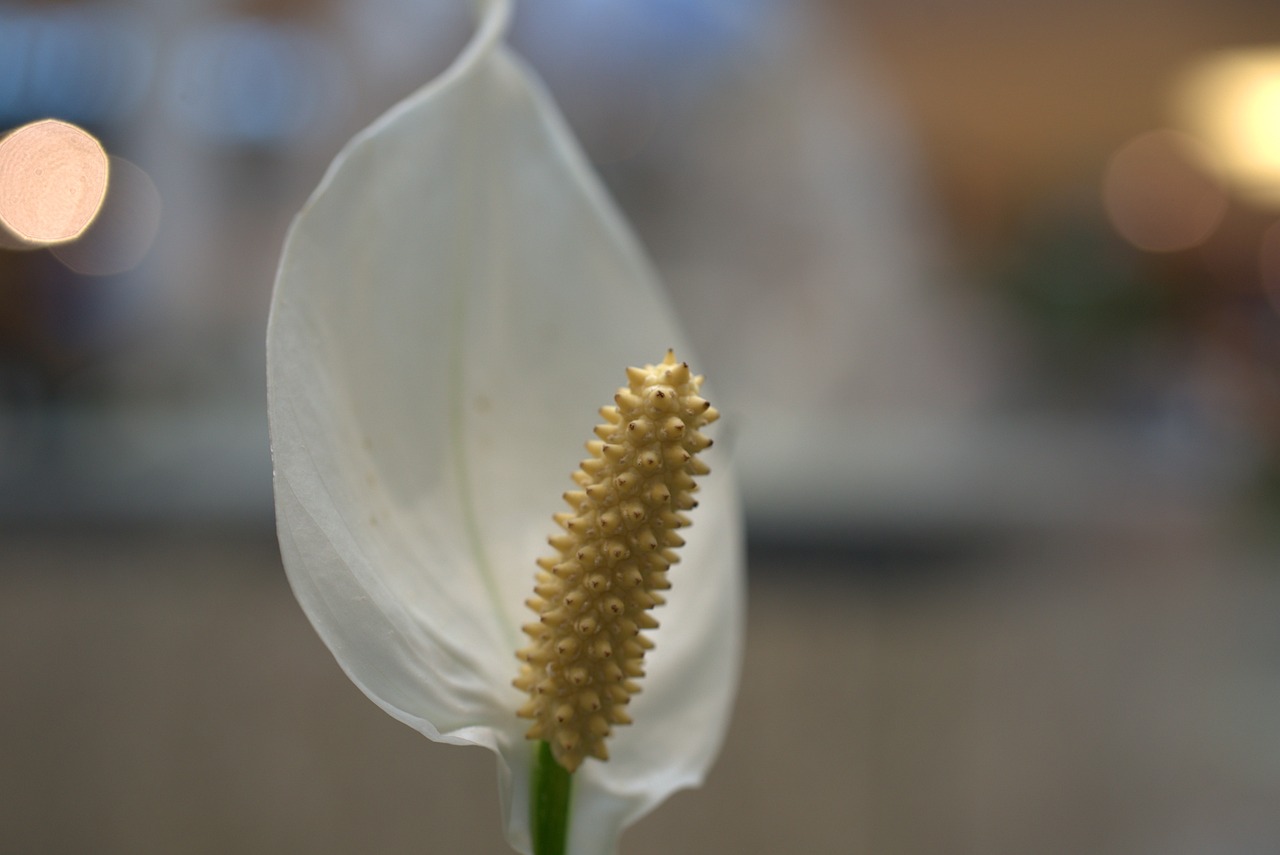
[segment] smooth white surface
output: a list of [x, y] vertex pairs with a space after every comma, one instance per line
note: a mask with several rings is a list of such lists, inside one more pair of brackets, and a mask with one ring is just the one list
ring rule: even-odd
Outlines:
[[[668, 346], [698, 367], [639, 248], [591, 175], [553, 107], [524, 67], [500, 45], [508, 5], [494, 2], [471, 45], [448, 72], [392, 110], [348, 145], [290, 230], [276, 285], [268, 334], [268, 379], [278, 527], [286, 571], [303, 609], [350, 678], [387, 712], [438, 741], [481, 744], [497, 751], [508, 840], [527, 853], [527, 790], [532, 746], [514, 713], [521, 696], [510, 684], [535, 567], [584, 442], [629, 365], [658, 361]], [[642, 693], [630, 708], [636, 723], [611, 738], [609, 763], [589, 762], [576, 774], [570, 852], [611, 853], [621, 829], [677, 789], [699, 783], [719, 748], [734, 693], [742, 639], [743, 563], [740, 509], [728, 461], [711, 453], [709, 475], [654, 640]]]

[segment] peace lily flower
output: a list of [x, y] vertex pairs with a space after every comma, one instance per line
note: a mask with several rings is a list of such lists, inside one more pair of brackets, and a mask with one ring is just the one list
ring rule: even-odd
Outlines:
[[[290, 229], [277, 279], [268, 331], [269, 399], [279, 538], [287, 575], [301, 606], [349, 678], [386, 712], [438, 742], [485, 746], [496, 753], [506, 837], [518, 851], [530, 853], [530, 791], [537, 744], [524, 738], [530, 722], [516, 714], [530, 697], [513, 685], [537, 567], [585, 439], [628, 367], [653, 362], [669, 347], [693, 363], [692, 351], [649, 266], [539, 84], [503, 43], [510, 0], [485, 5], [475, 37], [450, 69], [358, 135], [341, 153]], [[614, 852], [620, 831], [678, 789], [699, 784], [721, 744], [736, 682], [742, 632], [743, 552], [735, 480], [730, 463], [713, 448], [702, 455], [714, 472], [704, 479], [664, 605], [654, 611], [662, 626], [649, 632], [642, 690], [626, 710], [633, 723], [609, 736], [607, 762], [590, 757], [574, 772], [566, 851], [582, 855]]]

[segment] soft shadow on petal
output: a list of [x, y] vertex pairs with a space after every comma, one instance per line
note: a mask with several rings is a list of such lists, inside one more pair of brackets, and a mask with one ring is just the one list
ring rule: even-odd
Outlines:
[[[496, 2], [471, 47], [446, 74], [396, 107], [347, 146], [291, 229], [276, 284], [268, 335], [269, 399], [281, 548], [290, 581], [305, 612], [350, 678], [387, 712], [436, 740], [482, 744], [498, 752], [508, 839], [526, 852], [529, 744], [514, 713], [521, 697], [510, 685], [535, 568], [583, 443], [628, 366], [657, 361], [668, 346], [698, 367], [647, 263], [537, 82], [498, 42], [507, 9]], [[732, 471], [713, 453], [704, 492], [659, 630], [633, 727], [620, 728], [609, 764], [590, 761], [577, 776], [571, 852], [613, 852], [620, 828], [705, 772], [723, 736], [741, 646], [741, 528]]]

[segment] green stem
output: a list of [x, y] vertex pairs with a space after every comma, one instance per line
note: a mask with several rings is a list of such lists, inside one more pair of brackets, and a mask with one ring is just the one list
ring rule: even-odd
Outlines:
[[572, 777], [554, 758], [549, 743], [539, 740], [536, 750], [536, 756], [532, 774], [532, 786], [530, 808], [530, 816], [534, 855], [564, 855], [566, 849]]

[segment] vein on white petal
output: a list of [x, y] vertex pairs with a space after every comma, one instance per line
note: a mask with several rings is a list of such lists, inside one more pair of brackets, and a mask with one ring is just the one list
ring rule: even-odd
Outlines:
[[[335, 162], [299, 216], [299, 222], [306, 219], [331, 189], [348, 156], [374, 142], [384, 129], [393, 128], [408, 111], [418, 109], [473, 73], [492, 51], [502, 35], [509, 13], [509, 3], [500, 1], [489, 4], [475, 37], [450, 69], [412, 98], [394, 108], [384, 117], [354, 139]], [[456, 390], [452, 401], [454, 414], [452, 446], [455, 451], [453, 459], [461, 470], [456, 473], [465, 502], [463, 513], [476, 566], [493, 607], [492, 624], [505, 639], [514, 639], [514, 631], [496, 590], [493, 574], [476, 529], [474, 504], [470, 494], [470, 473], [467, 469], [465, 452], [460, 452], [461, 435], [465, 430], [465, 408], [460, 408]], [[313, 341], [322, 342], [342, 333], [319, 327], [320, 317], [303, 306], [292, 306], [288, 314], [296, 326], [295, 334], [310, 334]], [[308, 239], [301, 229], [290, 236], [295, 256], [323, 254], [325, 247], [304, 246]], [[323, 469], [313, 461], [308, 469], [328, 497], [328, 505], [338, 507]], [[360, 572], [361, 585], [385, 588], [385, 580], [380, 573]], [[272, 310], [273, 329], [287, 305], [295, 302], [296, 296], [278, 299]], [[343, 527], [347, 542], [360, 541], [349, 529], [349, 521], [339, 514], [328, 522]], [[394, 608], [402, 604], [385, 593], [377, 598], [384, 608]], [[453, 338], [454, 365], [461, 371], [460, 340]], [[462, 282], [454, 282], [453, 291], [461, 300], [467, 291]], [[442, 634], [433, 633], [438, 648], [447, 648]], [[281, 267], [283, 273], [288, 271], [291, 254], [287, 251]], [[281, 389], [273, 382], [273, 390], [278, 401], [283, 397]], [[461, 378], [455, 374], [454, 390], [460, 389]], [[357, 244], [357, 251], [372, 249], [368, 244]], [[419, 629], [430, 631], [430, 627], [419, 624]]]
[[[468, 454], [463, 441], [466, 435], [465, 366], [462, 336], [455, 336], [451, 350], [449, 393], [452, 458], [456, 471], [467, 538], [493, 612], [498, 616], [501, 630], [509, 648], [515, 649], [519, 640], [514, 615], [510, 614], [481, 535], [478, 523]], [[479, 32], [457, 63], [459, 77], [468, 73], [489, 57], [505, 34], [511, 11], [510, 0], [476, 0], [480, 20]], [[467, 311], [467, 288], [460, 282], [454, 284], [454, 330], [463, 330]], [[474, 176], [477, 172], [473, 162], [476, 147], [485, 142], [474, 121], [466, 129], [472, 143], [465, 148], [472, 160], [465, 171]], [[464, 229], [465, 243], [456, 254], [461, 258], [474, 258], [473, 229]], [[473, 222], [477, 214], [474, 208], [466, 221]]]
[[[451, 459], [455, 468], [466, 535], [486, 594], [494, 613], [498, 616], [503, 636], [510, 650], [515, 650], [519, 640], [514, 615], [510, 614], [482, 538], [477, 518], [469, 454], [464, 441], [467, 434], [467, 407], [464, 399], [466, 360], [463, 335], [453, 335], [449, 361], [449, 394]], [[456, 263], [454, 268], [471, 268], [469, 261], [475, 257], [474, 234], [480, 230], [479, 213], [472, 193], [463, 196], [470, 207], [461, 218], [466, 223], [476, 225], [461, 229], [462, 239], [454, 244]], [[469, 141], [464, 148], [468, 161], [460, 170], [474, 178], [479, 172], [476, 166], [476, 149], [487, 142], [477, 123], [481, 109], [470, 115], [464, 131]], [[456, 331], [466, 329], [468, 294], [464, 276], [453, 284], [452, 317], [451, 328]], [[485, 11], [491, 14], [496, 5], [490, 3]]]
[[[355, 597], [345, 585], [308, 584], [303, 590], [295, 572], [292, 578], [301, 598], [331, 617], [324, 622], [347, 627], [352, 636], [324, 633], [342, 667], [354, 683], [394, 717], [433, 737], [456, 743], [460, 740], [445, 737], [446, 731], [466, 724], [471, 715], [466, 710], [490, 707], [488, 688], [476, 678], [472, 687], [455, 679], [447, 699], [467, 701], [451, 715], [436, 704], [435, 721], [429, 721], [405, 703], [393, 701], [386, 688], [375, 692], [369, 684], [370, 675], [354, 665], [354, 661], [369, 662], [355, 642], [374, 630], [398, 639], [393, 646], [416, 650], [415, 663], [426, 653], [435, 673], [444, 673], [439, 666], [445, 659], [456, 664], [449, 673], [481, 676], [485, 670], [473, 652], [453, 640], [445, 627], [431, 626], [405, 617], [406, 602], [388, 589], [383, 575], [369, 572], [367, 556], [343, 515], [333, 510], [339, 505], [309, 445], [297, 442], [276, 445], [277, 460], [285, 464], [293, 455], [304, 454], [310, 463], [306, 467], [282, 466], [277, 472], [276, 487], [280, 521], [286, 524], [291, 550], [284, 544], [283, 552], [308, 558], [302, 545], [321, 540], [326, 546], [322, 553], [333, 556], [348, 568], [364, 568], [351, 576], [364, 593]], [[321, 489], [329, 498], [328, 502], [306, 502], [299, 496], [290, 472], [303, 472], [305, 482]], [[363, 602], [372, 602], [389, 620], [377, 623], [338, 617], [361, 607]], [[293, 414], [293, 422], [299, 422], [297, 401], [291, 391], [277, 389], [276, 404]], [[326, 567], [323, 556], [311, 556], [307, 563], [318, 573]], [[405, 633], [426, 634], [433, 640], [424, 646]], [[309, 522], [311, 529], [306, 536], [299, 536], [299, 526]], [[425, 680], [399, 686], [403, 692]], [[299, 509], [297, 513], [286, 512], [290, 501]]]

